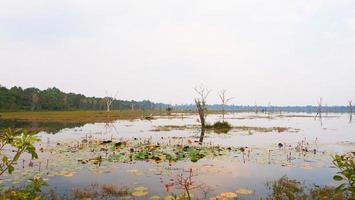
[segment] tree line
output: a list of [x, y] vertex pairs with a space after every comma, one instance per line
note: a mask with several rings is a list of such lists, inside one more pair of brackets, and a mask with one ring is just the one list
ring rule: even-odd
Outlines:
[[[24, 89], [20, 87], [7, 88], [0, 85], [0, 111], [33, 111], [56, 110], [107, 110], [107, 97], [102, 98], [94, 97], [86, 97], [85, 95], [72, 93], [66, 93], [54, 87], [43, 90], [33, 87]], [[164, 109], [170, 106], [162, 103], [154, 103], [148, 100], [138, 101], [131, 101], [114, 99], [111, 106], [112, 110], [142, 109]]]

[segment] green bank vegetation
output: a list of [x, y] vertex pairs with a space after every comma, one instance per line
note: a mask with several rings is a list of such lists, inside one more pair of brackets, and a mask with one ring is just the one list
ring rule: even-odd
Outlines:
[[[148, 100], [140, 101], [133, 101], [119, 100], [114, 97], [108, 95], [104, 98], [92, 97], [88, 97], [81, 94], [69, 93], [64, 92], [55, 87], [44, 90], [41, 90], [37, 88], [28, 88], [24, 89], [20, 87], [7, 88], [0, 85], [0, 111], [34, 111], [77, 110], [115, 110], [154, 109], [164, 109], [168, 107], [168, 104], [154, 103]], [[108, 109], [108, 101], [110, 103]]]

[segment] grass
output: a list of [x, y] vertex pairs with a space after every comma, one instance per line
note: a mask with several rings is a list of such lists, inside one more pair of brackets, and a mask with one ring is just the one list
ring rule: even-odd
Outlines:
[[147, 111], [139, 110], [133, 110], [135, 111], [127, 110], [122, 111], [112, 111], [108, 112], [104, 111], [52, 111], [30, 112], [0, 112], [0, 119], [11, 120], [17, 120], [37, 122], [66, 122], [79, 123], [84, 122], [82, 123], [99, 122], [106, 122], [121, 119], [130, 120], [139, 118], [143, 116], [147, 116], [151, 115], [155, 116], [160, 115], [167, 115], [166, 111], [152, 110], [145, 110]]

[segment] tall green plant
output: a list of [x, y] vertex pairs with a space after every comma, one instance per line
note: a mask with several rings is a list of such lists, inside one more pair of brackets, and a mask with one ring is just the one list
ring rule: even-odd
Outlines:
[[[29, 153], [32, 157], [34, 159], [38, 158], [34, 144], [38, 139], [33, 132], [29, 132], [26, 130], [18, 129], [14, 130], [9, 127], [0, 133], [0, 155], [1, 159], [0, 164], [0, 176], [7, 171], [11, 174], [15, 170], [13, 165], [17, 162], [21, 155], [25, 152]], [[16, 153], [12, 155], [10, 154], [5, 154], [4, 148], [8, 148], [12, 149]]]
[[336, 189], [337, 191], [341, 191], [346, 193], [350, 195], [351, 199], [355, 199], [355, 152], [352, 152], [347, 154], [341, 155], [335, 155], [335, 157], [333, 157], [333, 163], [340, 171], [332, 178], [336, 181], [342, 181], [343, 183], [339, 185]]

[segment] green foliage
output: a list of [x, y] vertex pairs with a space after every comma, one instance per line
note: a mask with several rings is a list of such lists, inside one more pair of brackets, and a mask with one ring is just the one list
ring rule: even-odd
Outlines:
[[352, 199], [355, 199], [355, 161], [354, 163], [355, 157], [355, 152], [352, 152], [347, 154], [341, 155], [335, 155], [333, 158], [333, 163], [340, 171], [332, 178], [336, 181], [340, 181], [343, 183], [336, 187], [337, 191], [341, 191], [346, 193], [350, 195]]
[[[87, 97], [81, 94], [65, 93], [54, 87], [44, 90], [40, 90], [36, 88], [31, 88], [23, 89], [20, 87], [13, 87], [9, 89], [0, 85], [0, 110], [6, 111], [33, 110], [31, 111], [44, 110], [102, 110], [106, 109], [106, 103], [104, 99], [105, 98]], [[114, 100], [112, 103], [112, 108], [121, 109], [131, 109], [132, 104], [135, 108], [144, 109], [161, 108], [165, 108], [169, 105], [158, 103], [153, 103], [147, 100], [138, 102], [136, 101], [130, 101]]]
[[[35, 137], [33, 132], [23, 131], [22, 129], [18, 129], [14, 130], [9, 128], [4, 130], [4, 131], [0, 133], [0, 155], [2, 158], [0, 164], [0, 175], [7, 171], [11, 174], [14, 170], [14, 166], [13, 166], [24, 152], [31, 154], [32, 158], [36, 159], [38, 156], [36, 152], [36, 150], [33, 144], [35, 142], [39, 140]], [[4, 153], [4, 147], [9, 147], [13, 149], [15, 153], [14, 155], [10, 157]]]
[[337, 191], [335, 188], [326, 186], [325, 187], [313, 186], [312, 188], [308, 188], [300, 182], [296, 180], [290, 179], [286, 176], [280, 177], [280, 179], [267, 183], [268, 188], [272, 190], [272, 192], [267, 199], [280, 200], [301, 200], [305, 199], [314, 200], [326, 199], [339, 200], [344, 200], [345, 198], [342, 192]]
[[345, 199], [345, 198], [342, 192], [340, 192], [336, 191], [333, 187], [324, 186], [326, 187], [315, 187], [310, 190], [310, 195], [311, 199], [319, 200], [320, 199], [328, 199], [337, 200], [341, 200]]
[[279, 200], [288, 199], [292, 200], [297, 199], [306, 199], [305, 197], [304, 188], [303, 188], [301, 183], [295, 180], [292, 180], [287, 177], [288, 176], [284, 176], [279, 179], [279, 180], [267, 183], [269, 187], [269, 189], [272, 189], [271, 199]]
[[0, 196], [0, 200], [40, 200], [45, 199], [45, 197], [42, 193], [41, 189], [43, 186], [47, 186], [47, 184], [43, 179], [38, 177], [33, 177], [35, 178], [31, 179], [29, 184], [23, 188], [14, 188], [8, 189], [2, 192]]

